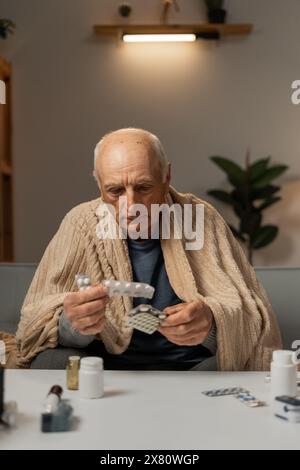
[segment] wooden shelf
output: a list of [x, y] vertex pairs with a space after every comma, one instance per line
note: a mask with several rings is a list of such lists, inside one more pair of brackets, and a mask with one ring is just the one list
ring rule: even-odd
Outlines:
[[9, 79], [11, 75], [11, 65], [7, 62], [1, 57], [0, 58], [0, 79], [5, 80], [5, 79]]
[[12, 174], [12, 169], [10, 165], [9, 165], [5, 162], [0, 161], [0, 173], [4, 174], [5, 175], [11, 176]]
[[169, 24], [145, 25], [126, 25], [122, 24], [108, 25], [95, 25], [94, 30], [95, 34], [101, 36], [112, 36], [119, 37], [125, 34], [188, 34], [190, 33], [199, 34], [219, 33], [221, 37], [228, 36], [238, 36], [250, 34], [253, 28], [253, 24], [218, 24], [205, 23], [193, 25], [191, 24], [186, 25], [182, 24], [173, 25]]
[[6, 86], [6, 105], [0, 104], [0, 261], [13, 261], [13, 174], [11, 153], [11, 74], [12, 72], [10, 64], [0, 57], [0, 79], [4, 81]]

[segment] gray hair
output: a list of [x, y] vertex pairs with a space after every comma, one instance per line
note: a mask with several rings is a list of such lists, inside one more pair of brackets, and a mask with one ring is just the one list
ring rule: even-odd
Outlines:
[[94, 175], [97, 181], [98, 180], [96, 172], [96, 163], [104, 142], [107, 138], [115, 134], [123, 132], [142, 132], [146, 134], [150, 144], [154, 152], [159, 158], [161, 164], [162, 176], [163, 181], [165, 181], [167, 174], [169, 162], [163, 147], [158, 137], [154, 134], [147, 131], [143, 129], [135, 128], [124, 128], [114, 131], [110, 132], [104, 135], [101, 139], [97, 144], [94, 151]]

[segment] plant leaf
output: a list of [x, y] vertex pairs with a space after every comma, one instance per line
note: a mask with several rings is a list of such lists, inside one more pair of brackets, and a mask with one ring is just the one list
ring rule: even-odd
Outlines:
[[255, 181], [253, 183], [253, 187], [256, 188], [261, 188], [267, 185], [274, 179], [278, 177], [288, 169], [289, 167], [285, 165], [277, 165], [272, 167], [271, 167], [265, 171], [263, 175]]
[[270, 160], [270, 157], [266, 157], [268, 158], [261, 159], [254, 162], [250, 167], [250, 179], [251, 181], [255, 181], [256, 179], [261, 177], [264, 173]]
[[229, 204], [233, 204], [233, 201], [231, 195], [225, 191], [215, 189], [217, 190], [210, 190], [206, 193], [209, 195], [221, 201]]
[[235, 201], [234, 206], [234, 211], [236, 215], [240, 218], [242, 218], [244, 214], [246, 211], [242, 204], [241, 205], [240, 201]]
[[262, 217], [262, 216], [261, 212], [255, 209], [251, 211], [246, 211], [241, 218], [240, 225], [240, 231], [247, 234], [251, 236], [258, 230], [261, 223]]
[[239, 165], [232, 161], [226, 158], [217, 156], [213, 156], [209, 158], [226, 173], [229, 180], [234, 186], [240, 186], [245, 180], [245, 172]]
[[271, 197], [265, 200], [257, 209], [261, 211], [277, 202], [282, 199], [280, 198], [282, 197], [277, 196], [279, 197]]
[[259, 228], [252, 237], [251, 240], [251, 244], [254, 249], [258, 249], [266, 246], [272, 242], [276, 237], [278, 234], [279, 230], [277, 226], [271, 225], [266, 225]]
[[249, 187], [246, 185], [244, 184], [240, 186], [232, 191], [231, 195], [233, 200], [238, 203], [244, 208], [246, 209], [248, 206], [250, 202], [249, 191]]
[[271, 185], [269, 185], [263, 188], [254, 188], [250, 190], [250, 199], [253, 201], [257, 199], [259, 199], [258, 200], [267, 198], [271, 196], [277, 192], [281, 189], [279, 186]]

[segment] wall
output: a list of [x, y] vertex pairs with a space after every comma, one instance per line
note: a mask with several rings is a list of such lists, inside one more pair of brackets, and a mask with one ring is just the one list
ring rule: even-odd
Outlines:
[[[118, 48], [113, 40], [94, 38], [91, 26], [96, 23], [109, 23], [117, 20], [117, 0], [0, 0], [0, 16], [11, 18], [17, 25], [16, 35], [0, 43], [0, 53], [12, 62], [14, 71], [14, 131], [13, 138], [15, 173], [15, 248], [17, 261], [37, 261], [55, 232], [62, 217], [73, 205], [97, 196], [97, 189], [92, 177], [92, 155], [95, 144], [106, 131], [126, 126], [144, 127], [159, 135], [173, 164], [173, 184], [182, 191], [192, 191], [203, 197], [208, 189], [226, 185], [222, 174], [207, 158], [211, 155], [224, 155], [242, 163], [248, 146], [254, 159], [272, 154], [273, 162], [285, 162], [291, 169], [279, 182], [285, 186], [286, 200], [269, 211], [269, 219], [275, 218], [281, 224], [281, 235], [274, 244], [256, 256], [255, 263], [265, 265], [300, 265], [300, 192], [299, 135], [298, 128], [300, 108], [291, 104], [290, 82], [300, 78], [300, 70], [298, 56], [300, 4], [299, 0], [232, 0], [227, 2], [229, 9], [229, 22], [251, 22], [255, 27], [253, 34], [244, 38], [227, 40], [219, 45], [202, 43], [175, 45], [124, 45]], [[134, 11], [131, 22], [156, 22], [160, 13], [160, 0], [131, 0]], [[193, 23], [204, 19], [204, 9], [200, 0], [179, 0], [182, 15], [171, 14], [174, 21]]]

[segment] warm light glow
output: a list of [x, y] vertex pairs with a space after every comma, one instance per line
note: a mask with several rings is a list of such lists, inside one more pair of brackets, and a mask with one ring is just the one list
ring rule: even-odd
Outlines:
[[123, 42], [192, 42], [196, 40], [196, 34], [123, 34]]

